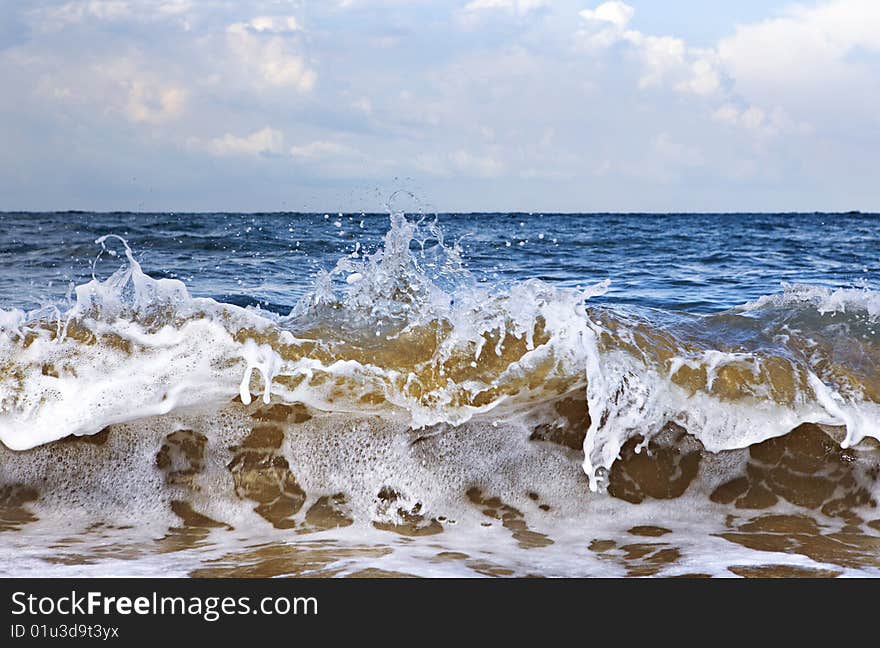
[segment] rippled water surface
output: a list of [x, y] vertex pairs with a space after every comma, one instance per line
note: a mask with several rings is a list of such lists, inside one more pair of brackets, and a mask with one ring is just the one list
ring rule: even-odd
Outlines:
[[[609, 277], [614, 283], [605, 300], [667, 309], [703, 312], [729, 308], [779, 289], [782, 282], [840, 286], [862, 283], [876, 289], [880, 240], [877, 214], [666, 214], [648, 215], [584, 214], [441, 214], [424, 217], [438, 222], [447, 240], [460, 240], [468, 267], [488, 281], [538, 278], [565, 286], [586, 285]], [[0, 303], [7, 305], [33, 304], [63, 295], [70, 280], [79, 283], [90, 277], [90, 264], [97, 252], [94, 239], [112, 233], [125, 237], [150, 276], [183, 278], [193, 293], [241, 305], [264, 305], [280, 312], [288, 311], [313, 281], [316, 269], [332, 267], [340, 256], [353, 250], [356, 244], [377, 247], [388, 228], [388, 214], [12, 214], [0, 214], [0, 271], [19, 280], [0, 285]]]

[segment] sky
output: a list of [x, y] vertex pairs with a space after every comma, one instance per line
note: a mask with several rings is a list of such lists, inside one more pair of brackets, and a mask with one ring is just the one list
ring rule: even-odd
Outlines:
[[680, 0], [457, 0], [24, 0], [0, 4], [0, 210], [251, 211], [381, 211], [397, 189], [413, 194], [401, 208], [431, 211], [880, 211], [880, 172], [876, 161], [880, 132], [880, 4], [877, 0], [762, 1]]

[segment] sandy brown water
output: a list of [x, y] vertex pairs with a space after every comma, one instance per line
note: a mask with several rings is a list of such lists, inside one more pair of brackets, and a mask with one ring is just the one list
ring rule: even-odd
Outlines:
[[[880, 516], [875, 497], [880, 451], [869, 447], [845, 450], [819, 426], [804, 425], [785, 436], [719, 455], [708, 453], [684, 430], [672, 425], [637, 454], [638, 438], [627, 443], [610, 473], [606, 493], [591, 493], [578, 461], [587, 419], [585, 404], [572, 396], [554, 403], [566, 426], [443, 428], [405, 432], [380, 420], [320, 416], [302, 406], [232, 404], [210, 422], [203, 416], [158, 418], [146, 424], [110, 427], [98, 435], [66, 440], [20, 453], [0, 449], [0, 539], [9, 550], [0, 565], [3, 575], [130, 575], [362, 577], [462, 575], [475, 576], [667, 576], [822, 577], [880, 574]], [[228, 431], [222, 442], [207, 436], [220, 424]]]

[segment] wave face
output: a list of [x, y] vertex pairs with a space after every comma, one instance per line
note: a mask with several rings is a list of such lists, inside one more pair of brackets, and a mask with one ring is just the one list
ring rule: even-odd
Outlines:
[[[865, 284], [843, 287], [786, 283], [779, 292], [749, 298], [727, 308], [670, 309], [628, 297], [613, 277], [594, 281], [509, 276], [459, 239], [451, 242], [436, 221], [393, 213], [380, 241], [356, 238], [366, 217], [312, 218], [332, 231], [354, 230], [352, 246], [302, 284], [293, 307], [281, 308], [275, 299], [229, 300], [199, 295], [204, 279], [149, 276], [122, 235], [100, 235], [90, 278], [70, 287], [65, 300], [0, 311], [0, 440], [6, 446], [0, 472], [7, 517], [42, 519], [27, 502], [96, 510], [119, 498], [152, 521], [178, 518], [197, 529], [239, 529], [244, 515], [256, 514], [274, 528], [335, 529], [366, 521], [374, 529], [428, 536], [475, 508], [510, 532], [518, 547], [547, 548], [554, 535], [531, 529], [526, 511], [537, 506], [594, 519], [608, 500], [643, 504], [696, 493], [707, 506], [764, 509], [748, 503], [801, 506], [851, 527], [869, 520], [860, 508], [875, 506], [876, 441], [880, 439], [880, 296]], [[510, 224], [519, 237], [507, 250], [546, 241], [551, 247], [523, 264], [565, 262], [554, 230], [525, 217]], [[706, 533], [736, 544], [743, 526]], [[254, 266], [279, 264], [282, 254], [250, 256]], [[684, 286], [677, 299], [694, 302], [693, 286]], [[798, 554], [824, 564], [823, 552]], [[97, 275], [108, 263], [116, 267], [105, 279]]]

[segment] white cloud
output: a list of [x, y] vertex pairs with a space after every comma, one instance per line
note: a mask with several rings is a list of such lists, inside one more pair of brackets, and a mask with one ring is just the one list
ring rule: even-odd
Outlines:
[[84, 2], [72, 2], [66, 3], [54, 9], [54, 15], [61, 19], [66, 18], [72, 22], [93, 18], [108, 20], [112, 20], [129, 17], [134, 11], [131, 3], [121, 0], [92, 0]]
[[112, 109], [120, 113], [130, 122], [157, 125], [174, 121], [182, 117], [188, 106], [189, 94], [185, 88], [171, 80], [162, 79], [160, 74], [150, 68], [146, 61], [124, 57], [110, 64], [92, 66], [78, 83], [65, 85], [66, 92], [64, 98], [74, 98], [80, 101], [94, 100], [94, 94], [101, 96], [100, 104], [106, 109]]
[[365, 158], [364, 154], [349, 145], [330, 140], [316, 140], [303, 144], [286, 146], [284, 133], [278, 129], [268, 126], [244, 136], [240, 136], [229, 133], [217, 138], [202, 140], [192, 137], [187, 142], [190, 149], [206, 151], [218, 157], [253, 157], [257, 156], [286, 158], [316, 164], [335, 166], [349, 164], [353, 162], [362, 162]]
[[721, 87], [721, 77], [716, 65], [712, 61], [715, 53], [707, 52], [690, 63], [690, 74], [676, 85], [676, 89], [702, 96], [707, 96], [716, 93]]
[[[625, 1], [475, 0], [441, 3], [424, 0], [259, 0], [190, 2], [165, 0], [38, 0], [4, 5], [0, 42], [0, 131], [8, 150], [32, 160], [17, 167], [37, 177], [44, 167], [56, 171], [58, 196], [81, 180], [99, 195], [110, 195], [112, 182], [96, 183], [115, 174], [130, 183], [129, 166], [141, 165], [184, 186], [166, 194], [204, 205], [218, 192], [221, 177], [243, 177], [239, 207], [263, 207], [274, 192], [295, 191], [305, 201], [359, 200], [348, 189], [369, 178], [372, 187], [414, 174], [429, 197], [460, 208], [676, 208], [702, 206], [776, 208], [791, 197], [812, 210], [808, 201], [834, 191], [849, 201], [872, 195], [871, 156], [880, 136], [879, 0], [804, 0], [763, 20], [734, 27], [735, 9], [720, 10], [730, 23], [726, 38], [699, 44], [680, 33], [651, 29], [650, 20]], [[689, 33], [699, 33], [710, 22], [704, 14], [672, 2], [662, 22], [687, 21]], [[200, 187], [194, 186], [200, 159], [216, 156]], [[0, 179], [0, 193], [27, 191]], [[455, 28], [470, 19], [475, 31], [465, 37]], [[183, 142], [193, 155], [171, 155]], [[277, 157], [272, 164], [252, 164], [262, 156]], [[71, 155], [56, 154], [61, 141]]]
[[632, 7], [617, 0], [600, 4], [594, 9], [583, 10], [579, 14], [586, 26], [579, 33], [580, 43], [588, 50], [601, 50], [622, 43], [631, 48], [643, 68], [638, 87], [646, 88], [670, 83], [672, 87], [681, 92], [707, 96], [717, 91], [721, 84], [712, 53], [705, 50], [689, 48], [683, 40], [675, 37], [650, 35], [628, 27], [636, 11]]
[[361, 97], [352, 102], [352, 106], [357, 110], [365, 114], [366, 115], [370, 115], [373, 111], [373, 104], [371, 100], [367, 97]]
[[627, 27], [635, 12], [633, 8], [617, 0], [601, 4], [594, 9], [583, 9], [579, 14], [586, 24], [586, 28], [578, 31], [582, 46], [588, 49], [601, 50], [612, 46], [626, 39]]
[[461, 175], [485, 178], [492, 178], [500, 176], [505, 170], [505, 166], [503, 162], [491, 154], [479, 155], [465, 149], [461, 148], [447, 154], [422, 153], [417, 156], [415, 162], [420, 169], [432, 175], [443, 176]]
[[549, 5], [549, 0], [473, 0], [463, 7], [463, 12], [475, 12], [497, 10], [508, 11], [522, 16]]
[[273, 86], [283, 86], [292, 87], [301, 92], [309, 92], [314, 86], [318, 76], [309, 66], [299, 52], [282, 36], [272, 35], [267, 37], [262, 34], [240, 29], [235, 29], [227, 32], [227, 41], [230, 51], [237, 62], [249, 69], [257, 72], [264, 83]]
[[652, 142], [653, 149], [663, 160], [676, 166], [689, 167], [698, 167], [703, 165], [705, 160], [703, 154], [697, 147], [686, 145], [676, 141], [666, 132], [662, 132], [655, 137]]
[[668, 75], [680, 70], [686, 66], [686, 53], [684, 41], [680, 39], [667, 36], [660, 37], [645, 35], [635, 31], [625, 33], [626, 40], [630, 42], [636, 49], [643, 65], [643, 73], [639, 81], [639, 87], [660, 86]]
[[[301, 172], [333, 177], [356, 178], [371, 178], [379, 180], [386, 179], [395, 167], [399, 168], [399, 161], [385, 156], [388, 151], [388, 142], [383, 140], [378, 148], [373, 149], [370, 140], [355, 140], [356, 145], [333, 139], [315, 139], [290, 147], [288, 152], [292, 161], [299, 164]], [[404, 168], [407, 173], [412, 171], [412, 165], [407, 162]], [[362, 145], [367, 148], [358, 148]]]
[[262, 81], [271, 86], [283, 86], [292, 87], [301, 92], [309, 92], [314, 86], [317, 76], [291, 41], [273, 30], [267, 29], [265, 23], [259, 23], [265, 27], [261, 30], [241, 27], [242, 23], [236, 23], [227, 28], [227, 41], [229, 49], [237, 62], [249, 70], [257, 73]]
[[718, 53], [725, 66], [740, 86], [747, 90], [775, 94], [793, 91], [815, 91], [842, 83], [852, 87], [871, 82], [876, 74], [849, 58], [859, 51], [880, 53], [880, 3], [875, 0], [831, 0], [813, 6], [793, 5], [783, 15], [756, 23], [737, 27], [733, 35], [718, 42]]
[[473, 28], [481, 24], [484, 18], [488, 21], [488, 17], [493, 14], [505, 14], [513, 17], [518, 20], [524, 20], [542, 10], [548, 9], [551, 5], [550, 0], [472, 0], [457, 12], [457, 16], [461, 25], [467, 28]]
[[782, 108], [778, 106], [769, 111], [756, 105], [751, 105], [741, 108], [731, 104], [724, 104], [713, 113], [713, 118], [720, 123], [744, 128], [758, 135], [769, 137], [782, 134], [790, 134], [807, 135], [813, 132], [813, 128], [810, 124], [803, 122], [797, 122]]
[[302, 30], [297, 20], [294, 16], [258, 16], [246, 22], [240, 22], [231, 24], [226, 30], [232, 33], [239, 33], [247, 31], [251, 31], [259, 33], [272, 33], [276, 34], [291, 33]]
[[136, 122], [161, 123], [177, 118], [182, 114], [186, 104], [186, 92], [181, 88], [156, 85], [147, 82], [136, 80], [131, 83], [126, 112], [130, 120]]
[[436, 0], [326, 0], [327, 4], [341, 10], [356, 9], [366, 7], [373, 9], [388, 7], [396, 7], [402, 5], [409, 5], [428, 4], [432, 2], [436, 2]]
[[588, 9], [580, 11], [580, 15], [584, 20], [602, 23], [607, 23], [607, 28], [613, 28], [619, 32], [623, 31], [633, 17], [635, 10], [631, 7], [622, 2], [616, 1], [605, 2], [592, 10]]
[[[868, 92], [878, 99], [877, 61], [870, 62], [863, 57], [880, 54], [880, 3], [875, 0], [827, 0], [813, 5], [793, 4], [778, 16], [754, 23], [737, 26], [731, 36], [721, 39], [714, 48], [693, 48], [677, 37], [647, 34], [631, 28], [635, 12], [629, 5], [616, 0], [579, 12], [584, 24], [579, 33], [580, 44], [587, 50], [597, 52], [618, 45], [624, 46], [640, 65], [639, 88], [669, 87], [679, 92], [745, 106], [717, 108], [714, 118], [765, 135], [785, 133], [800, 134], [812, 131], [811, 119], [792, 115], [825, 111], [828, 119], [837, 93]], [[731, 117], [731, 110], [736, 110], [736, 118]]]
[[[630, 28], [635, 14], [633, 8], [621, 2], [608, 2], [580, 13], [587, 26], [580, 33], [581, 42], [589, 50], [597, 52], [621, 43], [639, 61], [641, 72], [638, 83], [640, 88], [669, 87], [684, 94], [694, 94], [717, 102], [711, 112], [715, 122], [742, 129], [762, 139], [782, 135], [806, 135], [816, 132], [817, 122], [824, 122], [827, 129], [838, 130], [842, 114], [849, 113], [852, 119], [869, 117], [869, 106], [880, 100], [876, 54], [880, 53], [880, 3], [875, 0], [827, 0], [813, 5], [793, 4], [775, 17], [736, 27], [732, 35], [722, 39], [714, 47], [702, 49], [691, 48], [680, 38], [647, 34]], [[840, 96], [847, 96], [855, 99], [841, 106]]]
[[191, 0], [76, 0], [63, 4], [35, 9], [29, 12], [36, 27], [40, 29], [53, 30], [62, 29], [67, 26], [97, 21], [114, 22], [126, 21], [151, 22], [172, 18], [185, 16], [193, 7]]
[[[284, 155], [284, 133], [268, 126], [243, 137], [236, 136], [228, 133], [221, 137], [208, 141], [203, 148], [218, 156], [233, 156]], [[191, 140], [191, 144], [198, 145], [197, 140]]]
[[338, 157], [348, 157], [359, 156], [359, 152], [346, 145], [331, 141], [317, 140], [307, 144], [291, 147], [290, 153], [294, 158], [317, 159], [322, 159]]
[[451, 159], [453, 164], [458, 171], [464, 173], [473, 174], [484, 177], [494, 177], [500, 175], [504, 168], [503, 163], [491, 155], [475, 155], [466, 150], [460, 149], [452, 154]]
[[[636, 12], [622, 2], [610, 2], [580, 13], [586, 25], [579, 35], [583, 46], [596, 55], [616, 45], [639, 63], [640, 74], [637, 85], [641, 88], [669, 88], [686, 95], [697, 95], [716, 124], [743, 132], [754, 154], [767, 158], [769, 140], [785, 136], [790, 147], [794, 138], [816, 135], [816, 141], [823, 141], [823, 155], [832, 155], [828, 147], [833, 143], [838, 159], [846, 159], [847, 141], [857, 142], [873, 138], [879, 122], [874, 108], [880, 100], [880, 3], [875, 0], [826, 0], [812, 4], [792, 4], [771, 18], [734, 27], [733, 33], [707, 48], [693, 48], [680, 38], [646, 34], [631, 27]], [[753, 160], [730, 160], [744, 168], [757, 168]]]

